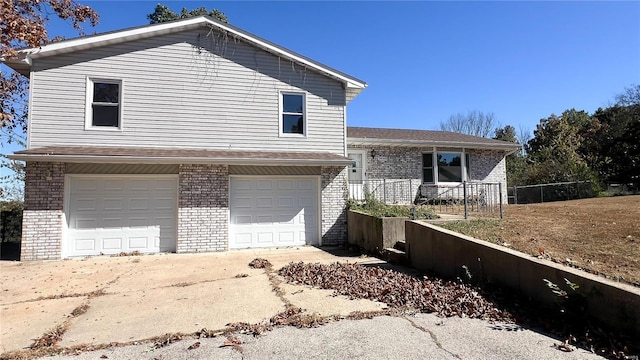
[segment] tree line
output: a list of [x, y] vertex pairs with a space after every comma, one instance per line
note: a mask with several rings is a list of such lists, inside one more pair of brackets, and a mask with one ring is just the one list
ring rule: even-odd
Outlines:
[[496, 129], [493, 138], [523, 144], [523, 152], [509, 155], [507, 159], [507, 178], [508, 186], [515, 186], [574, 181], [591, 181], [596, 192], [608, 184], [630, 184], [637, 189], [640, 184], [640, 85], [632, 85], [616, 97], [616, 103], [606, 108], [599, 108], [592, 115], [583, 110], [569, 109], [558, 115], [553, 114], [540, 120], [533, 133], [533, 137], [524, 141], [516, 135], [515, 128], [509, 125]]

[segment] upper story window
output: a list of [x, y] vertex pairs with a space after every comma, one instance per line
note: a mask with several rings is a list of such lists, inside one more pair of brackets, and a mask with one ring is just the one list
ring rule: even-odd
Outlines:
[[280, 126], [282, 135], [306, 135], [306, 103], [305, 94], [297, 93], [281, 93], [280, 106]]
[[[470, 159], [469, 154], [462, 152], [436, 152], [434, 157], [434, 153], [423, 153], [423, 183], [450, 182], [456, 183], [471, 179], [470, 178]], [[462, 161], [464, 156], [464, 162]]]
[[88, 79], [87, 94], [87, 128], [114, 129], [121, 129], [121, 110], [122, 88], [122, 82], [118, 80]]

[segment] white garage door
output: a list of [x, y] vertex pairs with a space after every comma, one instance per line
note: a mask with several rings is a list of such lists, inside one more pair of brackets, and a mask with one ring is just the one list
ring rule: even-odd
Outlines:
[[230, 183], [230, 237], [229, 248], [235, 248], [294, 246], [319, 243], [319, 234], [318, 177], [232, 177]]
[[70, 183], [68, 188], [70, 192], [67, 207], [68, 228], [64, 256], [79, 256], [138, 251], [143, 252], [175, 251], [176, 232], [177, 186], [177, 176], [73, 176], [69, 178]]

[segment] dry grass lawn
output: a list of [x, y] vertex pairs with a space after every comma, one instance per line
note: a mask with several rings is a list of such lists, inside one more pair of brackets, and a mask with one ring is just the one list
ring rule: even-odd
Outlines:
[[541, 254], [555, 261], [576, 266], [607, 277], [640, 286], [640, 196], [597, 198], [539, 204], [517, 205], [506, 206], [504, 221], [488, 220], [473, 221], [466, 224], [450, 224], [445, 227], [479, 238], [507, 246], [525, 253], [537, 256]]

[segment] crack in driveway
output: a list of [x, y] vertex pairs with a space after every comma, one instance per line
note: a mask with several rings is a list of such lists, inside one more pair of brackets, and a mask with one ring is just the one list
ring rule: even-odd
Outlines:
[[458, 359], [462, 359], [460, 356], [454, 353], [443, 347], [443, 346], [440, 342], [437, 337], [433, 332], [426, 328], [416, 323], [416, 322], [409, 318], [405, 316], [406, 317], [401, 317], [406, 320], [415, 328], [430, 335], [431, 338], [438, 348], [444, 351], [454, 357]]

